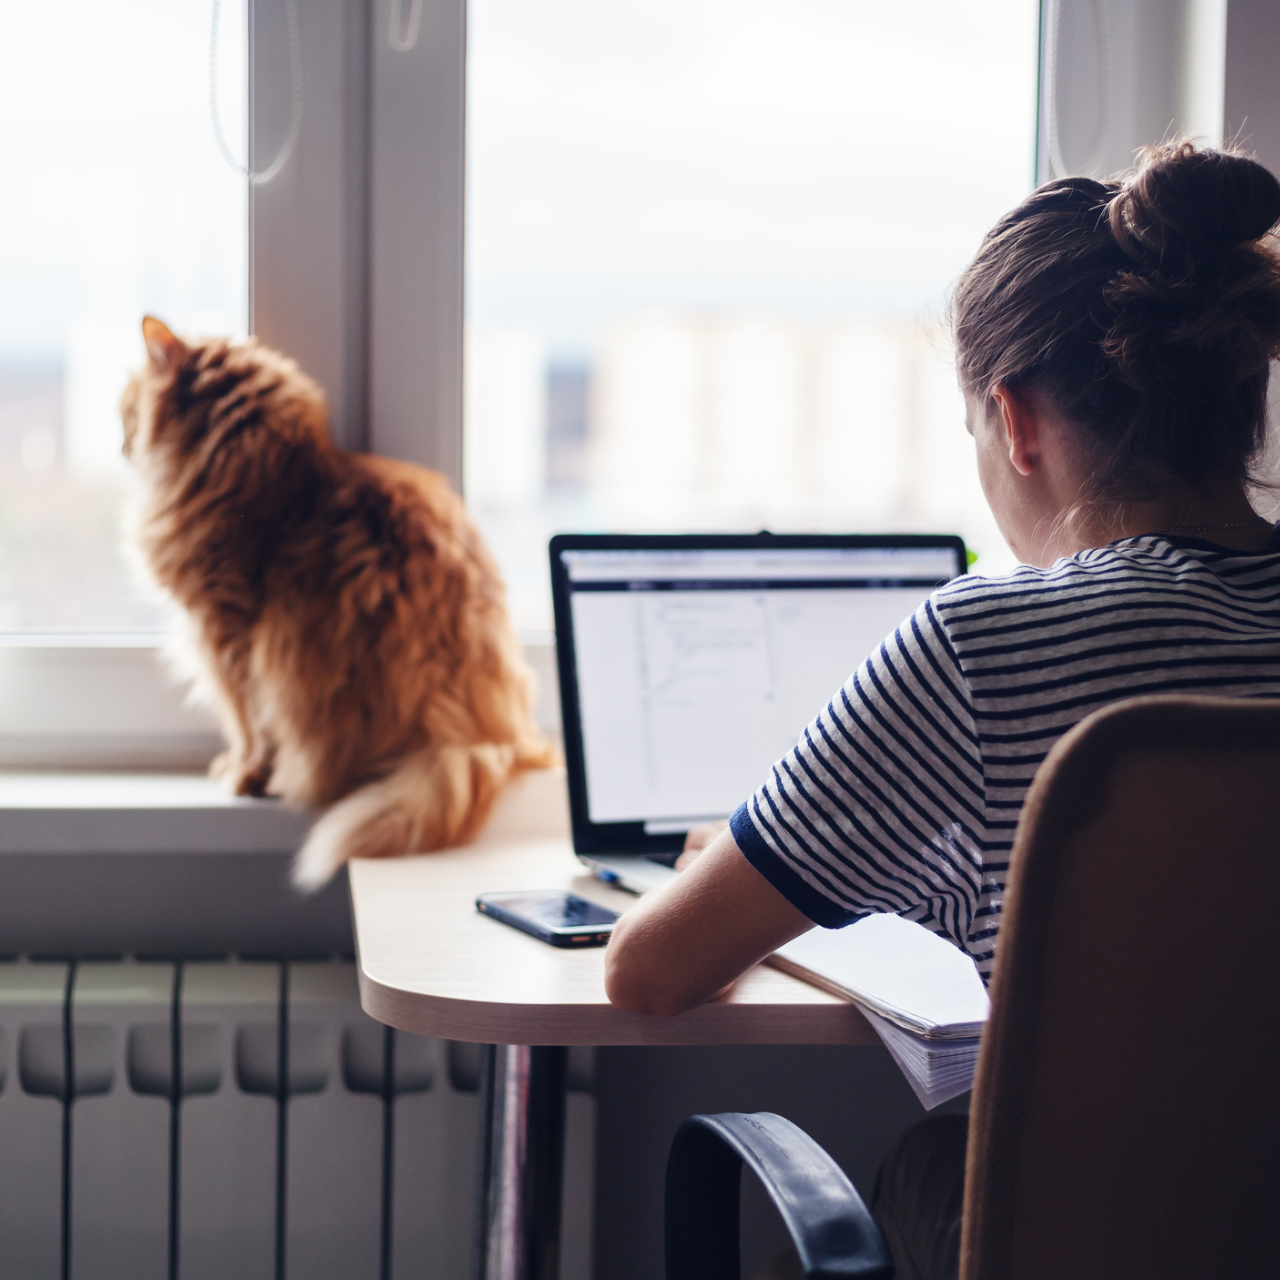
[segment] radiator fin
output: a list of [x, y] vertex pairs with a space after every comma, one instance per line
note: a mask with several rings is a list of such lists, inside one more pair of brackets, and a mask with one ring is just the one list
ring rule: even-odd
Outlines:
[[[452, 1280], [470, 1274], [479, 1116], [477, 1048], [389, 1030], [361, 1012], [354, 965], [344, 961], [231, 961], [0, 962], [0, 1280], [354, 1280]], [[590, 1280], [595, 1099], [581, 1091], [568, 1100], [562, 1280]], [[573, 1051], [570, 1088], [590, 1090], [591, 1051]]]
[[167, 1097], [143, 1094], [128, 1087], [127, 1048], [132, 1028], [154, 1025], [171, 1010], [175, 968], [174, 964], [77, 963], [71, 985], [73, 1099], [67, 1110], [70, 1159], [68, 1269], [71, 1280], [168, 1280], [167, 1232], [169, 1204], [169, 1106]]
[[0, 963], [0, 1026], [4, 1030], [6, 1087], [0, 1094], [0, 1254], [9, 1273], [24, 1280], [59, 1280], [61, 1273], [62, 1155], [64, 1052], [62, 1020], [66, 998], [68, 968], [67, 964]]

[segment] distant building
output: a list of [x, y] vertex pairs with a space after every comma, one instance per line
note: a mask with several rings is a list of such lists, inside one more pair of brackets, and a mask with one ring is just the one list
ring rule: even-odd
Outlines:
[[655, 310], [618, 317], [603, 333], [594, 367], [548, 363], [536, 337], [529, 332], [473, 329], [467, 333], [464, 490], [504, 567], [515, 605], [546, 626], [545, 541], [555, 529], [732, 529], [961, 532], [981, 552], [983, 570], [1002, 571], [1013, 564], [982, 496], [948, 342], [896, 316], [858, 315], [816, 322], [761, 312], [699, 313]]
[[573, 492], [582, 490], [587, 485], [587, 460], [592, 382], [591, 367], [585, 364], [551, 363], [546, 370], [547, 487], [550, 492]]
[[658, 512], [695, 511], [704, 523], [773, 521], [785, 526], [892, 527], [956, 518], [977, 500], [969, 441], [950, 361], [917, 327], [895, 317], [856, 316], [820, 323], [758, 313], [694, 314], [657, 311], [621, 318], [604, 335], [596, 373], [589, 460], [590, 485], [611, 510], [651, 523]]

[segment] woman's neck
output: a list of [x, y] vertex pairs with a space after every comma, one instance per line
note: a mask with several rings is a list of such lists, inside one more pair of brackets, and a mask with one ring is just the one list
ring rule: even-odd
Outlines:
[[1243, 487], [1237, 481], [1196, 490], [1186, 490], [1141, 499], [1092, 504], [1068, 536], [1079, 543], [1076, 550], [1103, 545], [1124, 538], [1156, 533], [1195, 538], [1236, 550], [1257, 551], [1263, 550], [1272, 536], [1273, 526], [1255, 512]]

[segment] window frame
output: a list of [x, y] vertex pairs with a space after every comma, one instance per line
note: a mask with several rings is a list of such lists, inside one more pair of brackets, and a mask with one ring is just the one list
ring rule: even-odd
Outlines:
[[[394, 0], [309, 0], [302, 11], [303, 126], [290, 160], [272, 182], [249, 190], [250, 331], [295, 357], [328, 391], [335, 439], [346, 448], [366, 449], [434, 468], [461, 486], [466, 0], [423, 0], [417, 43], [408, 52], [391, 49], [388, 34]], [[254, 167], [271, 162], [287, 130], [291, 105], [283, 0], [249, 0], [250, 153]]]
[[[249, 325], [263, 340], [292, 354], [328, 391], [336, 442], [437, 468], [462, 488], [465, 140], [467, 0], [422, 0], [418, 40], [406, 53], [392, 49], [388, 36], [394, 0], [299, 0], [304, 122], [293, 153], [275, 181], [249, 190]], [[73, 634], [41, 635], [0, 634], [0, 768], [193, 768], [206, 763], [219, 739], [209, 716], [190, 708], [162, 665], [157, 639]], [[1261, 0], [1194, 0], [1194, 29], [1220, 31], [1220, 71], [1200, 61], [1196, 76], [1227, 101], [1206, 116], [1225, 120], [1228, 136], [1242, 126], [1265, 163], [1280, 155], [1280, 116], [1271, 100], [1267, 52], [1280, 50], [1280, 32]], [[271, 161], [287, 131], [290, 105], [286, 0], [248, 0], [250, 158], [255, 167]], [[1139, 33], [1138, 18], [1152, 15], [1144, 0], [1113, 0], [1113, 68], [1132, 68], [1144, 86], [1187, 74], [1184, 66], [1154, 66], [1159, 50]], [[550, 636], [526, 636], [526, 651], [542, 676], [538, 720], [549, 729], [558, 725]], [[1045, 55], [1050, 13], [1064, 0], [1041, 0], [1041, 77], [1037, 177], [1046, 177]], [[1059, 111], [1072, 109], [1060, 95], [1073, 77], [1058, 65]], [[1190, 94], [1204, 107], [1202, 88]], [[405, 19], [411, 5], [395, 6]]]

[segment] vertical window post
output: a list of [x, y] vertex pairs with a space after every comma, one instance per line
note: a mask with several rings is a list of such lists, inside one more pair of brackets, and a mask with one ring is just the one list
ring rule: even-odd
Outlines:
[[[465, 42], [465, 0], [422, 0], [414, 31], [415, 0], [311, 0], [300, 8], [303, 123], [290, 160], [271, 182], [252, 188], [250, 203], [250, 324], [262, 340], [289, 353], [324, 386], [329, 396], [335, 439], [345, 447], [364, 448], [436, 468], [461, 485]], [[288, 133], [293, 105], [286, 0], [250, 0], [250, 125], [253, 168], [268, 165]]]

